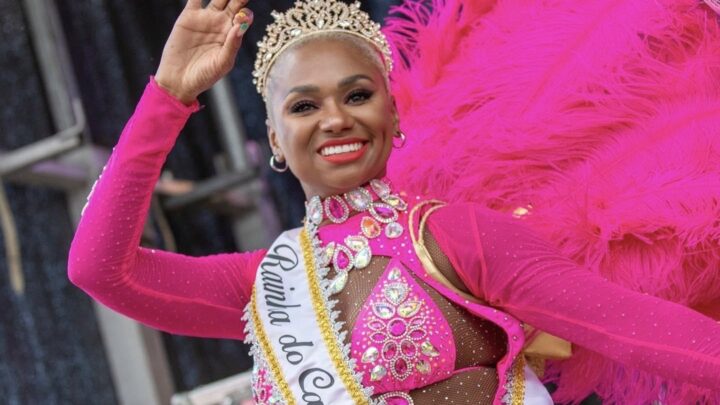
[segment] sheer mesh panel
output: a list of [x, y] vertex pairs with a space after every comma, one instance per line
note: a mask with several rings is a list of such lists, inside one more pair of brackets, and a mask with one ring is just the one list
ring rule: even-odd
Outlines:
[[409, 394], [417, 405], [438, 403], [447, 404], [460, 404], [487, 405], [491, 404], [498, 386], [495, 368], [482, 368], [461, 372], [445, 380], [435, 383], [423, 388], [411, 391]]
[[[502, 329], [488, 321], [474, 316], [445, 298], [430, 286], [410, 273], [413, 278], [428, 294], [444, 315], [453, 332], [457, 351], [455, 369], [459, 370], [471, 367], [483, 366], [483, 368], [463, 371], [448, 379], [411, 392], [416, 403], [422, 404], [437, 400], [460, 404], [472, 403], [477, 404], [491, 403], [497, 387], [497, 378], [494, 366], [506, 352], [506, 337]], [[360, 312], [389, 262], [390, 258], [376, 255], [372, 259], [369, 266], [360, 270], [355, 269], [350, 272], [348, 283], [343, 291], [337, 295], [338, 303], [336, 308], [341, 312], [340, 318], [345, 322], [348, 332], [353, 329]], [[439, 248], [432, 237], [428, 237], [427, 249], [440, 270], [454, 283], [458, 279], [449, 261]], [[334, 277], [334, 271], [331, 270], [330, 278]]]

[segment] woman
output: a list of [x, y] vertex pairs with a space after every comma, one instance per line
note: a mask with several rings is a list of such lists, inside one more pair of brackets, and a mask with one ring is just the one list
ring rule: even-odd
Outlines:
[[196, 97], [229, 71], [253, 16], [243, 0], [213, 0], [203, 9], [200, 0], [189, 0], [170, 36], [158, 68], [89, 199], [69, 254], [70, 279], [100, 302], [146, 324], [168, 332], [204, 337], [249, 338], [255, 355], [254, 390], [258, 403], [354, 403], [423, 404], [438, 400], [456, 403], [553, 403], [520, 354], [525, 340], [522, 321], [616, 360], [703, 388], [684, 387], [692, 398], [711, 399], [720, 382], [720, 326], [712, 320], [679, 305], [623, 289], [579, 268], [521, 225], [469, 203], [449, 205], [394, 189], [385, 177], [387, 161], [393, 147], [402, 147], [405, 138], [387, 80], [392, 65], [387, 44], [377, 28], [357, 6], [318, 0], [302, 3], [278, 18], [261, 47], [254, 78], [268, 106], [268, 134], [273, 153], [271, 164], [278, 171], [288, 167], [299, 179], [308, 199], [305, 227], [283, 233], [268, 250], [196, 258], [137, 247], [152, 191], [165, 158], [189, 115], [198, 109]]

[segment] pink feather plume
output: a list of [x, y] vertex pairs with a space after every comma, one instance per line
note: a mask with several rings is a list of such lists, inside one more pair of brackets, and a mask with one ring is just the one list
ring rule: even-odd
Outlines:
[[[472, 200], [501, 211], [533, 206], [525, 220], [581, 265], [627, 287], [720, 315], [720, 58], [720, 26], [717, 15], [698, 0], [412, 0], [396, 9], [385, 27], [397, 57], [392, 82], [403, 129], [409, 138], [404, 148], [393, 151], [389, 171], [398, 185], [414, 192], [453, 201]], [[618, 364], [579, 347], [571, 360], [553, 363], [547, 378], [560, 384], [554, 399], [565, 402], [579, 401], [594, 390], [608, 403], [635, 404], [663, 399], [663, 403], [720, 403], [720, 394], [667, 380]]]

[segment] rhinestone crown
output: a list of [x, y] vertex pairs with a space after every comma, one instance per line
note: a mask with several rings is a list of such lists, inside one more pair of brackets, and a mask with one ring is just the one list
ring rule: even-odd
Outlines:
[[253, 81], [259, 93], [265, 98], [268, 73], [279, 55], [294, 43], [303, 38], [314, 34], [330, 32], [340, 32], [356, 36], [366, 40], [370, 43], [382, 54], [387, 73], [392, 70], [392, 56], [389, 44], [381, 29], [379, 24], [371, 20], [369, 15], [360, 9], [360, 1], [349, 5], [335, 0], [308, 0], [306, 1], [297, 1], [293, 7], [284, 13], [273, 12], [274, 23], [268, 25], [266, 34], [262, 41], [258, 42], [258, 50], [253, 73]]

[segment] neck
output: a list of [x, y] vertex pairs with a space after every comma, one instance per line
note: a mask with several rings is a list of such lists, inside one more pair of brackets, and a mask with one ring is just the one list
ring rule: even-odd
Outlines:
[[342, 195], [347, 192], [362, 186], [368, 185], [371, 180], [375, 179], [387, 181], [385, 176], [387, 171], [383, 170], [381, 173], [358, 184], [352, 184], [341, 187], [334, 187], [326, 185], [322, 185], [316, 186], [301, 182], [301, 186], [305, 194], [306, 200], [307, 202], [313, 197], [317, 196], [323, 199], [335, 195]]

